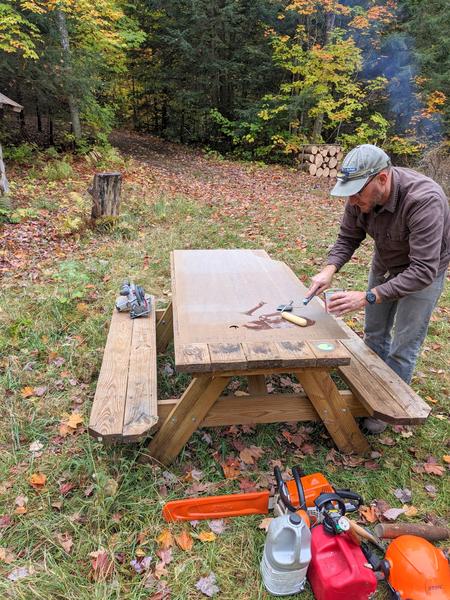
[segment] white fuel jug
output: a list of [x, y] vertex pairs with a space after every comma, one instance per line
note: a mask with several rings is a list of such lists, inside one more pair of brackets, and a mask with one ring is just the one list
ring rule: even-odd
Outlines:
[[306, 580], [306, 574], [311, 558], [311, 534], [310, 530], [301, 517], [295, 513], [288, 513], [273, 519], [269, 526], [260, 567], [264, 585], [269, 593], [276, 596], [288, 595], [298, 593], [303, 590]]

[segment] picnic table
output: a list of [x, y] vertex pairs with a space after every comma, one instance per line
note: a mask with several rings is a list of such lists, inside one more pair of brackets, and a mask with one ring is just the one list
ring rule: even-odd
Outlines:
[[[305, 307], [301, 303], [307, 289], [287, 265], [270, 257], [264, 250], [174, 250], [171, 255], [172, 300], [168, 307], [147, 319], [130, 319], [124, 312], [113, 315], [89, 426], [90, 434], [105, 440], [134, 441], [156, 431], [148, 449], [151, 457], [165, 464], [172, 462], [198, 427], [298, 421], [321, 420], [338, 448], [345, 453], [365, 454], [369, 446], [354, 417], [372, 415], [394, 423], [418, 423], [424, 421], [430, 410], [427, 404], [365, 345], [363, 341], [341, 320], [327, 314], [321, 301], [316, 297]], [[156, 354], [163, 351], [173, 338], [176, 371], [192, 374], [192, 380], [180, 398], [157, 400]], [[304, 390], [300, 393], [268, 393], [266, 377], [278, 374], [294, 374]], [[306, 318], [309, 325], [301, 327], [283, 319], [277, 307], [292, 300], [294, 304], [293, 313]], [[248, 395], [222, 394], [233, 377], [248, 378]], [[351, 389], [339, 391], [331, 375], [335, 369]]]

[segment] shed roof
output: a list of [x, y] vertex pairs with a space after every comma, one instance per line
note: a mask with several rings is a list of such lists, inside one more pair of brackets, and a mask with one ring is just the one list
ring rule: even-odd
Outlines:
[[12, 107], [12, 109], [16, 112], [20, 112], [23, 110], [23, 106], [17, 103], [9, 98], [5, 95], [0, 92], [0, 108], [2, 108], [6, 105]]

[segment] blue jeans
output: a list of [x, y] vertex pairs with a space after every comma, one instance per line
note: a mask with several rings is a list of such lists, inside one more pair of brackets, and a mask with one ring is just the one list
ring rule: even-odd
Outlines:
[[[435, 279], [431, 285], [419, 291], [394, 301], [384, 301], [380, 304], [368, 305], [365, 310], [365, 317], [364, 342], [389, 365], [406, 383], [410, 383], [421, 346], [426, 336], [430, 318], [444, 287], [446, 271]], [[383, 276], [376, 275], [371, 271], [369, 277], [368, 290], [386, 281]]]

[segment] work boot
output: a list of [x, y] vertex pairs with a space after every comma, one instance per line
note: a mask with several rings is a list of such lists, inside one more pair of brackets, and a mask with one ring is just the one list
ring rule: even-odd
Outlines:
[[362, 420], [361, 425], [362, 430], [369, 434], [375, 435], [384, 432], [388, 424], [382, 420], [371, 417], [367, 417]]

